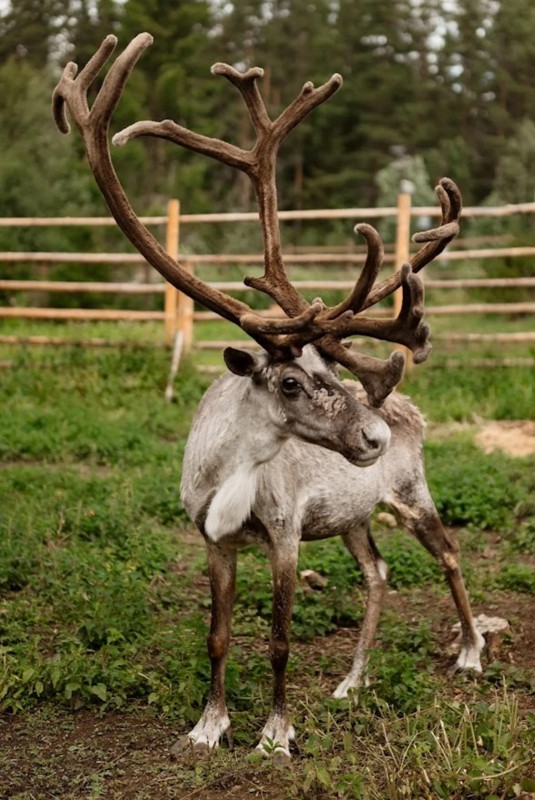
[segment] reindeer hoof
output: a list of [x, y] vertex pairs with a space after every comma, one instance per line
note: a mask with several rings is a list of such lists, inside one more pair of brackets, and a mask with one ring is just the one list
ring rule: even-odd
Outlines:
[[455, 664], [454, 663], [446, 673], [450, 677], [457, 674], [458, 675], [470, 677], [470, 676], [474, 677], [482, 674], [483, 671], [480, 663], [475, 662], [467, 662], [463, 661], [461, 662], [458, 660]]
[[181, 755], [186, 752], [192, 752], [193, 747], [193, 743], [191, 739], [187, 736], [181, 736], [169, 749], [169, 753], [172, 759], [175, 760]]
[[[220, 741], [216, 740], [212, 742], [205, 738], [193, 739], [190, 735], [186, 735], [179, 738], [169, 749], [169, 754], [174, 761], [179, 757], [185, 754], [192, 754], [201, 755], [209, 753], [218, 748]], [[229, 749], [233, 749], [233, 736], [231, 727], [230, 726], [221, 734], [227, 741]]]
[[187, 736], [182, 736], [169, 748], [169, 753], [172, 759], [175, 760], [184, 755], [203, 755], [211, 752], [214, 748], [206, 741], [194, 741]]
[[175, 760], [184, 755], [202, 755], [210, 752], [213, 748], [205, 741], [194, 741], [187, 736], [182, 736], [169, 749], [169, 753], [172, 759]]
[[272, 756], [272, 761], [274, 765], [281, 766], [285, 766], [291, 764], [291, 755], [287, 752], [281, 749], [277, 749]]

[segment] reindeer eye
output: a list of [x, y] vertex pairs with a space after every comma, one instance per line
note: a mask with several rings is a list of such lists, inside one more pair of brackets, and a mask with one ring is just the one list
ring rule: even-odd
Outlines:
[[291, 377], [287, 377], [282, 380], [281, 385], [282, 391], [286, 394], [290, 395], [295, 394], [301, 389], [301, 384], [295, 379]]

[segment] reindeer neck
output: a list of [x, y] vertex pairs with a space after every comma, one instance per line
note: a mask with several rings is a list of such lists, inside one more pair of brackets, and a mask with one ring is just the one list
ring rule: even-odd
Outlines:
[[228, 372], [209, 389], [199, 407], [189, 436], [184, 458], [181, 494], [185, 508], [194, 520], [205, 517], [205, 533], [213, 540], [237, 530], [248, 517], [256, 497], [260, 465], [275, 458], [285, 440], [268, 410], [270, 398], [248, 378], [240, 378]]
[[247, 482], [261, 464], [271, 460], [279, 451], [285, 440], [268, 410], [269, 398], [263, 398], [261, 390], [253, 385], [252, 380], [227, 373], [210, 387], [200, 404], [189, 435], [184, 458], [182, 490], [183, 501], [189, 511], [201, 506], [209, 495], [231, 478]]

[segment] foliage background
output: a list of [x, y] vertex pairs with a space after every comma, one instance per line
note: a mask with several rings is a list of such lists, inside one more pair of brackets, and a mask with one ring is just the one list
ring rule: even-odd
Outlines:
[[[429, 0], [242, 0], [230, 4], [215, 0], [125, 0], [13, 0], [0, 15], [0, 138], [3, 156], [0, 171], [0, 215], [103, 213], [102, 203], [84, 167], [80, 144], [75, 137], [60, 137], [49, 122], [49, 95], [62, 65], [69, 59], [83, 65], [106, 34], [116, 32], [121, 46], [142, 29], [152, 33], [156, 41], [137, 66], [114, 119], [118, 128], [142, 118], [170, 118], [201, 132], [245, 145], [252, 139], [248, 117], [234, 88], [210, 76], [209, 66], [216, 61], [226, 61], [238, 67], [265, 66], [263, 93], [274, 116], [299, 90], [305, 80], [323, 83], [335, 70], [345, 77], [342, 90], [293, 133], [280, 155], [280, 199], [282, 208], [367, 206], [386, 201], [384, 170], [390, 167], [394, 174], [431, 186], [446, 173], [458, 180], [467, 204], [532, 201], [535, 196], [535, 177], [531, 168], [535, 151], [535, 87], [531, 76], [535, 59], [535, 8], [529, 0], [458, 0], [450, 4]], [[129, 192], [143, 213], [160, 212], [167, 197], [180, 197], [186, 211], [248, 210], [254, 202], [245, 176], [157, 140], [132, 143], [114, 157]], [[2, 232], [5, 247], [28, 248], [35, 233]], [[48, 247], [68, 235], [79, 248], [87, 232], [48, 232]], [[206, 233], [209, 245], [217, 248], [219, 232]]]

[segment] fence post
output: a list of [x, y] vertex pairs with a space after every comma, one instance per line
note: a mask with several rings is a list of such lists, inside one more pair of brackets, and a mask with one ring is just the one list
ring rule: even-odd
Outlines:
[[[178, 259], [180, 228], [180, 200], [172, 199], [168, 201], [167, 210], [166, 245], [166, 250], [174, 259]], [[173, 344], [177, 326], [178, 290], [168, 282], [166, 286], [164, 307], [165, 315], [165, 344], [169, 346]]]
[[[190, 352], [192, 345], [193, 338], [194, 302], [189, 296], [179, 291], [178, 296], [178, 314], [177, 325], [178, 331], [181, 335], [182, 339], [182, 352], [186, 355]], [[194, 271], [194, 265], [190, 260], [183, 264], [184, 268], [193, 273]]]
[[[395, 267], [399, 270], [403, 264], [409, 261], [410, 251], [411, 211], [413, 184], [409, 181], [403, 179], [400, 183], [400, 189], [397, 200], [397, 219], [395, 253]], [[399, 313], [402, 305], [402, 289], [400, 288], [394, 294], [394, 310], [396, 317]], [[405, 353], [407, 369], [412, 366], [411, 350], [402, 345], [396, 345], [396, 349], [400, 350]]]

